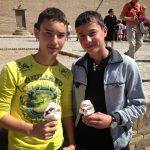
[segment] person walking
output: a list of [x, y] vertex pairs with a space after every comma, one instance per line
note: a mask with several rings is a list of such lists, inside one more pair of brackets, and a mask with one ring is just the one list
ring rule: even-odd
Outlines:
[[[146, 102], [144, 94], [142, 82], [138, 68], [137, 64], [133, 59], [126, 55], [122, 55], [117, 51], [110, 47], [106, 47], [104, 39], [107, 34], [107, 29], [101, 16], [98, 12], [94, 11], [85, 11], [78, 16], [75, 22], [75, 27], [80, 43], [82, 47], [87, 53], [72, 64], [73, 80], [73, 109], [75, 121], [75, 136], [76, 146], [78, 150], [97, 150], [105, 147], [106, 150], [129, 150], [129, 144], [132, 137], [132, 125], [134, 121], [146, 112]], [[80, 104], [85, 100], [90, 100], [95, 110], [93, 114], [85, 116], [80, 114], [79, 112], [82, 108]]]
[[[71, 99], [72, 91], [72, 73], [62, 64], [56, 59], [57, 55], [62, 48], [66, 40], [67, 32], [67, 20], [65, 15], [62, 11], [57, 8], [47, 8], [39, 14], [36, 28], [34, 28], [35, 35], [39, 42], [39, 49], [37, 53], [12, 61], [6, 64], [3, 68], [0, 75], [0, 126], [9, 130], [9, 142], [8, 149], [11, 150], [57, 150], [62, 150], [62, 145], [64, 141], [63, 131], [64, 131], [66, 147], [64, 147], [64, 150], [74, 150], [74, 134], [72, 112], [72, 97]], [[50, 111], [54, 112], [61, 111], [61, 115], [58, 120], [54, 119], [46, 119], [44, 115], [48, 115]], [[51, 102], [58, 106], [55, 111], [54, 106], [50, 109], [46, 109]]]
[[143, 35], [141, 31], [140, 30], [139, 24], [139, 20], [138, 16], [144, 16], [145, 13], [144, 12], [142, 5], [140, 5], [138, 1], [140, 0], [131, 0], [130, 2], [126, 3], [123, 7], [120, 17], [121, 19], [126, 21], [126, 31], [129, 44], [129, 48], [127, 52], [124, 54], [126, 54], [131, 57], [134, 58], [135, 53], [137, 52], [142, 45], [143, 41]]
[[69, 22], [68, 21], [67, 30], [67, 40], [71, 40], [71, 34], [72, 28]]
[[108, 46], [109, 41], [111, 43], [111, 47], [114, 47], [114, 44], [117, 37], [116, 28], [117, 22], [117, 18], [114, 14], [114, 10], [113, 9], [109, 9], [108, 11], [108, 15], [104, 18], [104, 22], [106, 26], [108, 31], [106, 36], [105, 39], [106, 46]]

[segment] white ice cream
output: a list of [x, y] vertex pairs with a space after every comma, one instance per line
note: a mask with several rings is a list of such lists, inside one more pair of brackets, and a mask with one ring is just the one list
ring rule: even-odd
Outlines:
[[82, 100], [80, 107], [79, 112], [85, 116], [87, 116], [93, 114], [95, 111], [94, 107], [93, 106], [93, 105], [90, 100], [84, 100], [83, 102]]
[[58, 120], [61, 116], [61, 112], [56, 103], [54, 102], [50, 102], [46, 109], [45, 108], [44, 114], [44, 118], [48, 119], [49, 120]]

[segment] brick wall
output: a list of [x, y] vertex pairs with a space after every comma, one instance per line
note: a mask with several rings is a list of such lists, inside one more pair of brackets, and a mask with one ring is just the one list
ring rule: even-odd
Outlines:
[[[27, 30], [31, 32], [32, 34], [33, 30], [33, 26], [37, 19], [39, 13], [44, 9], [48, 7], [57, 7], [64, 11], [67, 16], [67, 17], [73, 28], [73, 33], [71, 34], [75, 34], [74, 27], [74, 21], [77, 16], [82, 12], [86, 10], [96, 10], [101, 0], [22, 0], [22, 6], [27, 9], [26, 14], [26, 20]], [[12, 34], [16, 29], [16, 22], [15, 13], [13, 9], [18, 7], [19, 3], [19, 0], [0, 0], [0, 34]], [[104, 18], [107, 13], [108, 9], [113, 8], [115, 11], [116, 16], [119, 17], [122, 7], [129, 0], [103, 0], [102, 4], [101, 5], [98, 10], [102, 15]], [[150, 4], [149, 0], [140, 0], [140, 4], [141, 3], [147, 6], [147, 10], [150, 9]], [[146, 11], [146, 15], [150, 17], [150, 11]]]

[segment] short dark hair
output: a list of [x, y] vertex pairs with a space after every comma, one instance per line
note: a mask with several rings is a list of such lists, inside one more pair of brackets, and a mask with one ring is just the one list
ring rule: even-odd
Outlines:
[[38, 24], [36, 22], [34, 25], [34, 28], [37, 28], [38, 26]]
[[115, 9], [110, 9], [109, 8], [108, 13], [110, 13]]
[[104, 21], [100, 13], [99, 13], [95, 11], [86, 11], [82, 13], [77, 17], [77, 18], [75, 22], [75, 28], [76, 28], [84, 24], [91, 22], [97, 21], [97, 22], [100, 26], [102, 28], [106, 27], [105, 26]]
[[37, 23], [37, 28], [40, 29], [40, 26], [45, 19], [53, 21], [57, 21], [62, 22], [67, 25], [67, 19], [65, 15], [60, 9], [52, 7], [53, 8], [47, 8], [39, 14], [38, 20]]

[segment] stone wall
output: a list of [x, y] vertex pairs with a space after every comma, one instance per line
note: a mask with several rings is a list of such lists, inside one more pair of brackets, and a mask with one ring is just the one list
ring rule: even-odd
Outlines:
[[148, 94], [146, 95], [147, 103], [147, 111], [145, 115], [141, 117], [134, 123], [133, 128], [133, 137], [131, 141], [130, 146], [131, 150], [150, 150], [150, 94]]
[[[102, 0], [22, 0], [22, 7], [27, 9], [26, 14], [26, 20], [27, 30], [31, 32], [32, 34], [33, 30], [33, 26], [37, 19], [39, 13], [44, 9], [48, 7], [57, 7], [64, 11], [67, 16], [67, 17], [73, 28], [73, 33], [71, 34], [75, 34], [74, 25], [74, 21], [78, 15], [82, 12], [86, 10], [96, 10], [99, 5], [101, 1]], [[18, 7], [19, 5], [19, 0], [0, 0], [0, 34], [12, 34], [16, 29], [16, 20], [15, 13], [13, 9]], [[110, 0], [103, 0], [102, 5], [98, 8], [98, 12], [100, 12], [104, 18], [107, 13], [108, 9], [113, 8], [115, 11], [116, 16], [119, 17], [122, 8], [125, 3], [129, 1], [130, 0], [114, 0], [116, 1]], [[147, 6], [147, 10], [150, 9], [150, 4], [149, 0], [140, 0], [140, 4], [141, 3]], [[146, 15], [150, 17], [150, 11], [146, 11]]]

